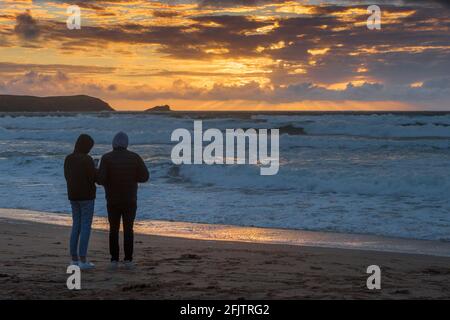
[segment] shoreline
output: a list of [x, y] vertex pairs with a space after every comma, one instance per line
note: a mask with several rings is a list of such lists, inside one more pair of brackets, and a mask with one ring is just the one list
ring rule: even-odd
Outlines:
[[[52, 224], [38, 219], [14, 219], [6, 217], [5, 209], [1, 209], [0, 222], [0, 299], [187, 299], [288, 299], [450, 299], [450, 258], [446, 257], [353, 249], [343, 249], [269, 243], [211, 239], [206, 240], [140, 233], [135, 234], [135, 260], [137, 267], [135, 271], [120, 270], [113, 272], [106, 270], [109, 263], [108, 232], [98, 227], [92, 231], [88, 257], [96, 265], [96, 269], [82, 272], [82, 290], [71, 291], [66, 288], [67, 276], [66, 269], [69, 263], [68, 246], [70, 227], [64, 222], [68, 218], [55, 216]], [[371, 265], [378, 265], [381, 269], [381, 290], [370, 290], [366, 287], [367, 269]]]
[[450, 111], [442, 110], [382, 110], [384, 111], [376, 110], [323, 110], [319, 111], [313, 110], [212, 110], [185, 110], [175, 109], [168, 111], [147, 111], [147, 109], [130, 110], [124, 109], [113, 109], [115, 110], [95, 111], [0, 111], [0, 116], [11, 115], [28, 115], [32, 116], [47, 115], [67, 115], [86, 114], [90, 115], [95, 114], [103, 115], [108, 114], [142, 114], [170, 116], [191, 115], [210, 115], [211, 117], [218, 116], [238, 115], [242, 116], [261, 115], [346, 115], [383, 115], [387, 114], [398, 115], [407, 115], [440, 116], [449, 115]]
[[[135, 220], [135, 232], [143, 235], [166, 236], [186, 239], [254, 243], [326, 248], [371, 251], [450, 257], [450, 242], [401, 238], [372, 235], [315, 231], [288, 229], [253, 227], [200, 223], [182, 222], [159, 220]], [[0, 208], [0, 219], [8, 219], [66, 226], [71, 226], [71, 218], [70, 214], [17, 209], [8, 209]], [[107, 218], [102, 216], [94, 216], [93, 230], [108, 230]]]

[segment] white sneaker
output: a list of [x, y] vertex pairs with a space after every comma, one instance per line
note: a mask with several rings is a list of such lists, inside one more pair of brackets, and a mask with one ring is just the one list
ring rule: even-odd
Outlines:
[[133, 261], [124, 261], [123, 264], [124, 269], [129, 270], [134, 270], [136, 267]]
[[119, 266], [119, 265], [118, 261], [111, 261], [111, 262], [108, 268], [109, 271], [114, 271], [118, 270]]
[[93, 263], [89, 262], [81, 262], [81, 260], [78, 264], [78, 266], [79, 266], [81, 270], [85, 270], [94, 269], [95, 267], [95, 266]]

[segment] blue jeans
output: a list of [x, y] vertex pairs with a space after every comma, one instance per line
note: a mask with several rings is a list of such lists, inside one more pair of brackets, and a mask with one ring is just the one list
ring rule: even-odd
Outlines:
[[88, 200], [86, 201], [71, 201], [72, 211], [72, 216], [73, 222], [71, 235], [70, 240], [70, 253], [72, 257], [86, 257], [87, 253], [94, 211], [95, 200]]

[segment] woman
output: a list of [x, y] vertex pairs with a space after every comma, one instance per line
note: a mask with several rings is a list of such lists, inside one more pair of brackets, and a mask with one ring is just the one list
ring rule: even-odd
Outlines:
[[72, 257], [71, 265], [78, 265], [82, 270], [91, 269], [95, 267], [93, 263], [87, 261], [87, 254], [92, 222], [93, 218], [96, 193], [96, 187], [95, 185], [97, 172], [94, 161], [89, 154], [94, 144], [93, 139], [88, 135], [82, 134], [77, 139], [73, 153], [67, 156], [64, 165], [64, 172], [67, 183], [67, 189], [68, 195], [72, 208], [72, 214], [73, 222], [70, 240], [70, 253]]

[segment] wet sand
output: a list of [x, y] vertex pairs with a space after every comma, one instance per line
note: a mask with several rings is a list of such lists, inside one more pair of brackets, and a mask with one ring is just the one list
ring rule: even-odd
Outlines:
[[[192, 236], [188, 239], [176, 234], [161, 235], [143, 234], [142, 226], [137, 226], [135, 253], [137, 269], [133, 271], [121, 270], [114, 272], [108, 271], [108, 235], [104, 228], [104, 218], [97, 219], [91, 240], [90, 258], [97, 266], [96, 270], [82, 272], [82, 291], [69, 291], [66, 286], [66, 268], [70, 259], [67, 248], [70, 229], [67, 225], [69, 216], [39, 213], [53, 221], [38, 218], [26, 219], [23, 211], [0, 209], [0, 299], [379, 299], [383, 298], [392, 299], [450, 299], [450, 257], [353, 249], [329, 248], [299, 245], [273, 244], [262, 241], [249, 242], [233, 241], [234, 236], [227, 240], [202, 240]], [[381, 290], [368, 290], [366, 286], [366, 268], [374, 263], [382, 269]], [[195, 233], [195, 229], [191, 228], [191, 234]]]

